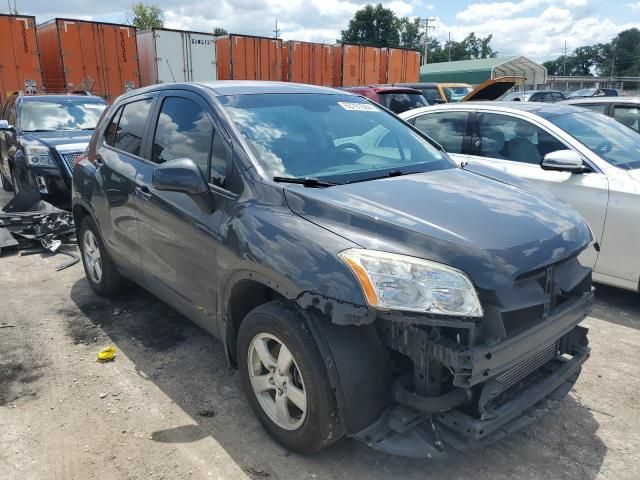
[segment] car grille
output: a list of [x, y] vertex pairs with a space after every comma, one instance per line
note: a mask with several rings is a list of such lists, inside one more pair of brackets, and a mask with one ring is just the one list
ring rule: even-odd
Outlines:
[[70, 177], [72, 177], [73, 169], [73, 165], [75, 160], [82, 155], [83, 152], [72, 152], [70, 153], [61, 153], [60, 155], [63, 161], [64, 166], [66, 170]]
[[552, 359], [557, 355], [557, 342], [556, 341], [544, 346], [537, 352], [524, 361], [495, 378], [502, 385], [502, 389], [505, 390], [509, 388]]
[[515, 336], [527, 330], [537, 323], [555, 314], [562, 307], [576, 301], [591, 290], [591, 270], [581, 265], [577, 257], [573, 257], [568, 259], [531, 272], [520, 275], [516, 280], [508, 302], [499, 307], [501, 320], [507, 337]]

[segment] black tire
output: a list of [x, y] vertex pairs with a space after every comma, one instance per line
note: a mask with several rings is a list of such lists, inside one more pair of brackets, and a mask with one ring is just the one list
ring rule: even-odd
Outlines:
[[5, 176], [1, 173], [0, 172], [0, 177], [3, 190], [9, 192], [13, 191], [13, 189], [11, 184]]
[[[277, 300], [259, 306], [249, 312], [241, 324], [238, 336], [238, 363], [242, 386], [253, 411], [266, 431], [277, 441], [289, 450], [300, 453], [316, 452], [341, 438], [343, 434], [334, 393], [329, 381], [324, 363], [315, 341], [305, 321], [303, 312], [296, 306], [286, 301]], [[307, 407], [304, 420], [297, 430], [286, 430], [277, 425], [264, 410], [254, 392], [249, 375], [248, 360], [249, 350], [252, 340], [262, 333], [275, 336], [290, 350], [303, 381], [307, 400]]]
[[[86, 277], [92, 289], [99, 295], [105, 297], [109, 297], [118, 293], [124, 283], [124, 279], [119, 273], [108, 252], [105, 247], [98, 229], [94, 221], [90, 216], [86, 216], [81, 222], [78, 232], [78, 244], [80, 248], [82, 259]], [[92, 233], [96, 244], [100, 254], [102, 273], [98, 282], [96, 281], [90, 272], [85, 253], [85, 243], [84, 241], [87, 230]]]

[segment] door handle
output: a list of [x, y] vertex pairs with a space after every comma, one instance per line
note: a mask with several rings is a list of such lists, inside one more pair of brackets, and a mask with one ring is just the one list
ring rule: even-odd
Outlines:
[[134, 193], [136, 197], [137, 198], [144, 201], [149, 201], [152, 197], [151, 193], [148, 187], [146, 186], [136, 186]]

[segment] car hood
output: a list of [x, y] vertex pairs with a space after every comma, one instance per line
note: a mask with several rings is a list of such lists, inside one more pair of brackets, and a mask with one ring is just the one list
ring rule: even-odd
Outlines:
[[59, 146], [74, 144], [88, 144], [93, 134], [93, 130], [75, 130], [73, 131], [63, 131], [41, 132], [25, 132], [20, 136], [24, 139], [30, 141], [38, 141], [51, 148], [55, 148]]
[[590, 230], [580, 215], [573, 209], [548, 197], [542, 197], [499, 180], [470, 171], [455, 168], [321, 189], [285, 186], [285, 197], [293, 212], [365, 248], [406, 254], [441, 262], [465, 271], [480, 288], [493, 289], [500, 285], [512, 284], [515, 277], [577, 254], [591, 242]]

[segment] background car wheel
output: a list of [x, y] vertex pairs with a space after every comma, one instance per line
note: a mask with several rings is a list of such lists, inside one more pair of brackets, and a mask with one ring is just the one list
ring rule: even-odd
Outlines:
[[238, 361], [242, 385], [252, 409], [267, 432], [280, 443], [290, 450], [302, 453], [317, 451], [339, 439], [343, 432], [338, 416], [335, 397], [329, 382], [325, 366], [314, 339], [300, 311], [296, 306], [283, 301], [274, 301], [257, 307], [249, 313], [241, 324], [238, 336]]
[[5, 176], [1, 173], [0, 172], [0, 177], [2, 185], [3, 190], [9, 192], [13, 190], [11, 184]]
[[78, 243], [80, 247], [85, 273], [91, 287], [96, 293], [102, 296], [111, 296], [118, 292], [123, 282], [123, 279], [117, 270], [104, 246], [96, 225], [91, 217], [87, 216], [82, 220], [79, 231]]
[[12, 189], [15, 195], [17, 195], [19, 193], [20, 189], [17, 176], [14, 170], [11, 174], [12, 184]]

